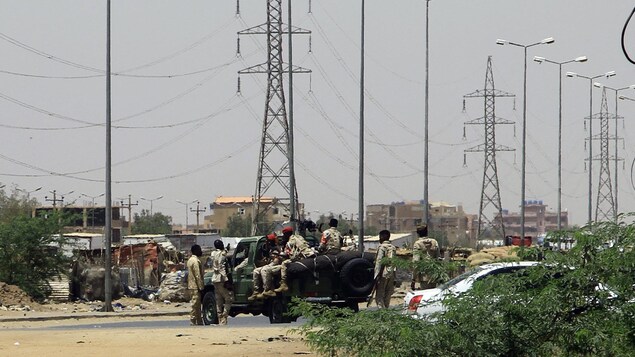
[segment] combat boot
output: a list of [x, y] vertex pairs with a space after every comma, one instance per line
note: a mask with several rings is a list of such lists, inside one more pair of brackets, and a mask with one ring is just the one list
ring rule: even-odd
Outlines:
[[254, 290], [252, 294], [252, 295], [247, 298], [248, 301], [252, 301], [258, 299], [260, 294], [260, 292], [255, 290]]
[[264, 291], [261, 295], [264, 297], [262, 298], [271, 297], [275, 297], [276, 295], [276, 293], [272, 290], [268, 290]]
[[289, 289], [285, 281], [283, 281], [278, 288], [274, 289], [274, 292], [279, 293], [288, 291]]

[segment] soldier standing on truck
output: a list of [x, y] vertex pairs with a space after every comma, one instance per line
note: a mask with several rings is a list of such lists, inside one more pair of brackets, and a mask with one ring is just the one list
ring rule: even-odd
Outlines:
[[325, 230], [322, 234], [319, 247], [319, 252], [322, 254], [336, 254], [340, 252], [343, 242], [343, 238], [341, 234], [337, 229], [338, 224], [338, 220], [332, 217], [329, 222], [329, 229]]
[[190, 304], [191, 302], [190, 323], [192, 325], [203, 325], [201, 310], [201, 296], [204, 288], [203, 275], [203, 266], [199, 258], [203, 254], [200, 246], [195, 244], [191, 248], [192, 256], [187, 260], [188, 278], [188, 288], [191, 297]]
[[394, 267], [385, 262], [381, 262], [383, 258], [393, 258], [396, 253], [396, 247], [390, 243], [390, 232], [387, 230], [382, 230], [379, 234], [379, 240], [380, 244], [377, 251], [375, 264], [374, 275], [376, 283], [375, 289], [375, 294], [376, 302], [379, 308], [388, 308], [390, 305], [390, 301], [395, 288], [395, 279], [396, 271]]
[[[310, 248], [307, 242], [302, 236], [295, 234], [292, 227], [288, 226], [282, 229], [282, 243], [284, 246], [284, 254], [280, 255], [283, 260], [281, 264], [267, 267], [262, 273], [266, 275], [263, 279], [269, 282], [270, 287], [272, 284], [274, 275], [280, 272], [281, 279], [280, 286], [272, 291], [275, 293], [285, 292], [288, 291], [288, 286], [286, 282], [287, 273], [286, 273], [288, 266], [291, 262], [298, 261], [306, 258], [310, 258], [315, 256], [314, 250]], [[275, 296], [268, 292], [268, 296]], [[267, 289], [265, 286], [265, 293], [267, 293]]]
[[[437, 259], [439, 255], [439, 248], [438, 243], [435, 239], [427, 237], [428, 233], [427, 225], [420, 225], [416, 231], [419, 238], [414, 243], [412, 252], [413, 256], [413, 263], [427, 258]], [[416, 282], [419, 282], [422, 290], [423, 289], [434, 287], [434, 284], [431, 284], [429, 277], [418, 271], [413, 271], [413, 279], [411, 283], [411, 289], [414, 290]]]
[[212, 278], [212, 282], [214, 286], [216, 302], [217, 312], [219, 320], [219, 324], [226, 325], [232, 301], [232, 297], [231, 292], [225, 284], [230, 283], [229, 276], [230, 276], [227, 271], [227, 250], [224, 249], [224, 243], [220, 240], [214, 240], [214, 246], [216, 250], [211, 253], [213, 274]]

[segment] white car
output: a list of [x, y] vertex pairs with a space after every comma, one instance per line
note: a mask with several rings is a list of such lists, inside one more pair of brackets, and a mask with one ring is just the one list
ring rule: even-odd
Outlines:
[[457, 295], [470, 290], [475, 282], [489, 276], [511, 273], [519, 270], [539, 264], [539, 262], [531, 262], [518, 262], [498, 263], [488, 264], [476, 267], [452, 279], [436, 288], [430, 289], [412, 291], [407, 293], [404, 299], [404, 312], [419, 318], [428, 318], [431, 314], [444, 311], [445, 309], [443, 302], [444, 298], [450, 294]]

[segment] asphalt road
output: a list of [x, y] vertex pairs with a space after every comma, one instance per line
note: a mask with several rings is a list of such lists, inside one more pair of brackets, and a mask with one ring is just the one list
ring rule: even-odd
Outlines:
[[[156, 319], [135, 321], [109, 322], [85, 324], [62, 325], [32, 328], [27, 328], [30, 330], [79, 330], [102, 329], [135, 328], [148, 328], [148, 329], [189, 327], [189, 321], [187, 316], [183, 316], [183, 320], [160, 320]], [[270, 326], [268, 317], [262, 316], [247, 316], [243, 315], [228, 319], [228, 326], [234, 328], [242, 328], [265, 327]], [[305, 321], [301, 318], [296, 322], [285, 324], [279, 324], [274, 326], [283, 326], [294, 327], [299, 326]], [[221, 326], [210, 325], [212, 326], [201, 326], [201, 328], [224, 328]]]

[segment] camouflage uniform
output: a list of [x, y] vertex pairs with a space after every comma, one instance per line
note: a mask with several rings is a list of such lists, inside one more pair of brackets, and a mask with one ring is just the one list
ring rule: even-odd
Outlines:
[[276, 295], [273, 289], [273, 274], [280, 272], [281, 266], [281, 259], [277, 251], [273, 252], [272, 261], [267, 265], [262, 268], [260, 273], [263, 285], [263, 292], [256, 297], [259, 298], [272, 297]]
[[227, 323], [227, 319], [231, 307], [232, 299], [232, 293], [225, 287], [224, 283], [229, 280], [227, 274], [227, 260], [226, 256], [227, 252], [226, 250], [216, 250], [211, 253], [213, 275], [212, 278], [212, 282], [215, 288], [215, 293], [217, 312], [219, 319], [219, 323], [223, 325]]
[[[423, 259], [434, 259], [438, 258], [439, 254], [439, 248], [438, 243], [435, 239], [426, 237], [421, 237], [413, 244], [413, 262], [419, 261]], [[431, 283], [429, 277], [416, 271], [413, 274], [413, 284], [418, 281], [421, 285], [421, 288], [431, 288], [435, 285]]]
[[[395, 280], [396, 270], [394, 267], [385, 265], [380, 261], [384, 258], [391, 258], [395, 256], [396, 252], [396, 247], [387, 240], [379, 245], [376, 256], [375, 267], [375, 280], [379, 277], [376, 288], [376, 302], [379, 308], [388, 308], [390, 305], [390, 300], [395, 288]], [[383, 269], [381, 276], [379, 275], [383, 264]]]
[[335, 227], [331, 227], [324, 231], [321, 238], [320, 242], [319, 251], [325, 254], [336, 254], [341, 250], [341, 246], [343, 238], [340, 232]]
[[288, 287], [286, 283], [288, 265], [292, 262], [315, 256], [314, 250], [310, 248], [305, 239], [299, 235], [292, 235], [289, 239], [285, 246], [285, 252], [288, 258], [283, 260], [281, 264], [269, 267], [264, 272], [265, 276], [264, 279], [269, 283], [265, 283], [265, 291], [267, 291], [267, 284], [272, 287], [273, 275], [280, 273], [281, 279], [280, 287], [274, 290], [274, 292], [284, 292], [288, 290]]
[[203, 266], [198, 256], [193, 254], [187, 261], [188, 277], [188, 287], [191, 297], [190, 304], [191, 302], [190, 323], [193, 325], [203, 325], [201, 310], [201, 294], [204, 288], [203, 275]]

